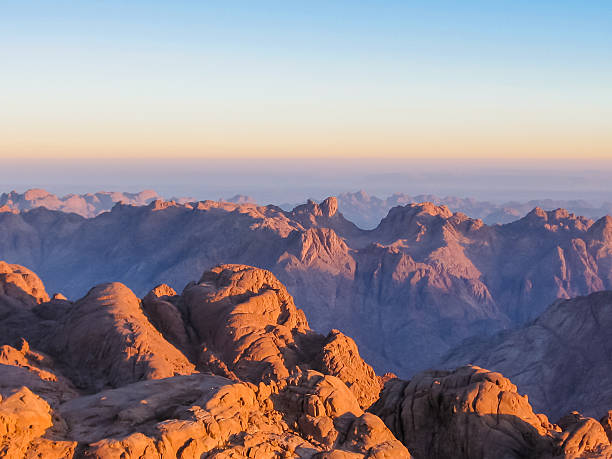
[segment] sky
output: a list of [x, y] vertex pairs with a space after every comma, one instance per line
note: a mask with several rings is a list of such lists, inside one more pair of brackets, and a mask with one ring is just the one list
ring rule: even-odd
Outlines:
[[504, 160], [527, 165], [532, 159], [553, 163], [579, 161], [593, 165], [612, 160], [612, 1], [359, 1], [235, 1], [223, 2], [132, 0], [51, 1], [7, 0], [0, 3], [0, 157], [19, 165], [10, 172], [18, 183], [28, 182], [22, 167], [39, 159], [64, 164], [92, 161], [200, 161], [238, 158], [251, 161], [376, 158], [391, 165], [411, 159]]

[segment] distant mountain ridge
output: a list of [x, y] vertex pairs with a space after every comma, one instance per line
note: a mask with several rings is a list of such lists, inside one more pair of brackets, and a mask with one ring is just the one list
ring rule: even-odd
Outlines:
[[437, 205], [445, 205], [454, 212], [462, 212], [472, 217], [481, 219], [488, 224], [500, 224], [509, 223], [522, 217], [536, 207], [548, 210], [563, 208], [573, 213], [595, 219], [612, 213], [612, 203], [607, 202], [598, 207], [584, 200], [561, 200], [545, 199], [531, 200], [526, 202], [510, 201], [503, 203], [497, 203], [453, 196], [440, 197], [432, 194], [409, 195], [404, 193], [395, 193], [385, 198], [368, 195], [364, 190], [342, 193], [338, 195], [339, 208], [346, 217], [362, 228], [374, 228], [387, 214], [390, 209], [396, 206], [412, 203], [431, 202]]
[[[369, 195], [364, 190], [354, 192], [347, 192], [337, 195], [338, 207], [345, 217], [359, 227], [365, 229], [374, 229], [393, 207], [414, 203], [430, 202], [440, 206], [445, 205], [453, 212], [461, 212], [473, 218], [479, 218], [487, 224], [505, 224], [519, 219], [537, 206], [547, 211], [563, 208], [573, 213], [593, 219], [597, 219], [612, 213], [612, 203], [604, 203], [598, 207], [584, 200], [557, 200], [547, 199], [531, 200], [526, 202], [512, 201], [497, 203], [453, 196], [440, 197], [432, 194], [409, 195], [404, 193], [395, 193], [385, 198]], [[103, 212], [110, 211], [115, 204], [120, 203], [138, 206], [148, 205], [154, 200], [165, 199], [153, 190], [144, 190], [137, 193], [104, 191], [84, 194], [71, 194], [61, 197], [41, 189], [31, 189], [21, 193], [14, 191], [0, 194], [0, 212], [16, 212], [29, 210], [39, 207], [66, 212], [72, 212], [87, 218], [92, 218]], [[260, 204], [254, 197], [242, 194], [237, 194], [221, 201], [239, 204]], [[198, 200], [191, 197], [174, 197], [169, 199], [182, 204]], [[299, 204], [283, 203], [278, 206], [289, 212]]]
[[127, 204], [139, 206], [146, 205], [155, 200], [161, 198], [154, 190], [145, 190], [137, 193], [117, 192], [101, 192], [82, 194], [71, 194], [61, 197], [41, 189], [30, 189], [23, 193], [18, 193], [14, 191], [0, 194], [0, 209], [7, 211], [25, 211], [40, 207], [64, 212], [75, 213], [84, 217], [91, 218], [103, 212], [108, 211], [117, 203], [121, 202]]
[[35, 268], [50, 289], [61, 289], [70, 299], [84, 294], [87, 285], [120, 280], [141, 295], [149, 286], [164, 281], [179, 290], [199, 272], [221, 263], [249, 264], [271, 270], [303, 306], [314, 329], [325, 332], [335, 327], [353, 336], [368, 360], [381, 372], [390, 370], [406, 377], [431, 365], [466, 338], [491, 333], [531, 321], [557, 298], [568, 298], [612, 288], [612, 218], [593, 220], [561, 210], [545, 211], [537, 207], [526, 216], [510, 224], [492, 226], [431, 202], [394, 207], [374, 230], [362, 230], [340, 213], [338, 199], [331, 197], [320, 203], [309, 201], [287, 212], [278, 206], [205, 201], [182, 204], [172, 201], [155, 200], [146, 206], [114, 205], [113, 210], [88, 219], [75, 215], [40, 208], [16, 214], [0, 212], [0, 258]]

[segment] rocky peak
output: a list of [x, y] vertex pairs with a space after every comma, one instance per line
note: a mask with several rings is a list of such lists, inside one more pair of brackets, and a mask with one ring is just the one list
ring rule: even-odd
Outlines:
[[403, 220], [410, 218], [411, 219], [415, 217], [438, 217], [445, 219], [451, 218], [453, 214], [446, 205], [438, 206], [431, 202], [424, 202], [422, 203], [411, 203], [404, 206], [397, 206], [391, 209], [388, 215], [384, 220], [390, 219], [394, 221], [398, 219]]
[[325, 217], [330, 218], [336, 215], [338, 208], [338, 202], [336, 197], [328, 197], [319, 204], [310, 199], [304, 204], [298, 206], [293, 209], [292, 214], [297, 215], [310, 215], [314, 217]]
[[400, 239], [407, 239], [413, 242], [423, 243], [431, 238], [439, 238], [444, 224], [454, 215], [446, 206], [438, 206], [430, 202], [415, 204], [408, 204], [404, 206], [397, 206], [391, 209], [386, 217], [382, 219], [379, 225], [374, 231], [380, 239], [386, 243], [391, 243]]
[[603, 217], [598, 220], [590, 227], [589, 232], [593, 238], [601, 241], [608, 242], [612, 242], [612, 216], [607, 215]]
[[173, 201], [174, 200], [166, 201], [162, 199], [155, 199], [155, 200], [151, 202], [148, 206], [152, 211], [156, 211], [163, 210], [167, 209], [171, 207], [180, 207], [180, 205]]
[[578, 216], [564, 209], [560, 208], [550, 211], [546, 211], [539, 207], [536, 207], [524, 217], [515, 223], [526, 223], [531, 226], [543, 227], [547, 230], [555, 232], [561, 230], [565, 231], [570, 230], [586, 231], [593, 223], [590, 219]]
[[325, 199], [319, 206], [321, 214], [326, 217], [333, 217], [336, 213], [338, 209], [338, 203], [337, 198], [332, 196]]
[[153, 300], [152, 299], [164, 297], [171, 297], [177, 294], [175, 290], [171, 287], [166, 284], [160, 284], [153, 288], [144, 298]]
[[16, 209], [13, 209], [13, 208], [6, 204], [2, 205], [0, 205], [0, 213], [10, 213], [17, 214], [20, 212]]
[[0, 260], [0, 296], [4, 295], [20, 301], [25, 305], [32, 306], [44, 302], [49, 301], [49, 297], [41, 280], [35, 273], [22, 266], [14, 264], [9, 264]]
[[28, 201], [32, 201], [46, 198], [47, 197], [52, 196], [50, 193], [43, 189], [28, 189], [24, 194], [24, 199]]

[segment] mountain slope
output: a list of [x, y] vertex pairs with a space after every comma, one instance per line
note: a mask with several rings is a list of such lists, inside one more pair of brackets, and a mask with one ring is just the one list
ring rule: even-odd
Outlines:
[[489, 339], [468, 342], [449, 353], [443, 364], [451, 368], [467, 363], [473, 363], [502, 373], [513, 380], [520, 390], [528, 393], [535, 409], [545, 412], [556, 418], [567, 412], [578, 409], [589, 416], [601, 416], [607, 411], [605, 407], [612, 405], [612, 345], [610, 341], [612, 326], [612, 291], [594, 293], [589, 296], [555, 302], [536, 320], [515, 331], [505, 332]]

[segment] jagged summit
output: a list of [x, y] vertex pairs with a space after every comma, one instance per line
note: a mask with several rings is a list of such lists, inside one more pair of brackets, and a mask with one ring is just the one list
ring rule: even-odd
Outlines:
[[453, 214], [446, 205], [438, 206], [431, 202], [423, 202], [421, 203], [411, 203], [404, 206], [397, 206], [391, 209], [387, 217], [382, 221], [394, 221], [397, 219], [402, 219], [425, 216], [439, 217], [443, 219], [449, 219]]
[[565, 209], [561, 208], [549, 211], [546, 211], [539, 207], [536, 207], [524, 217], [513, 224], [519, 225], [525, 224], [544, 228], [551, 231], [568, 230], [570, 229], [582, 231], [586, 231], [593, 224], [592, 220], [584, 217], [578, 216]]
[[330, 218], [335, 216], [338, 209], [338, 203], [337, 198], [332, 196], [325, 199], [319, 205], [314, 201], [309, 199], [306, 203], [296, 207], [291, 211], [295, 215], [307, 215], [317, 217], [323, 217]]

